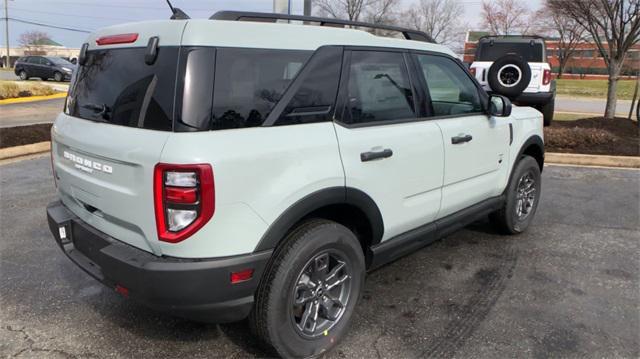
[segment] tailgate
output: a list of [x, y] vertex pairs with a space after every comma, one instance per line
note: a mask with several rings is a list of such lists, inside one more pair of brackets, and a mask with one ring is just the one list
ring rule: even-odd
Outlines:
[[61, 114], [57, 119], [52, 130], [52, 158], [57, 178], [58, 192], [64, 204], [75, 214], [88, 224], [116, 239], [144, 250], [160, 254], [154, 243], [157, 241], [153, 200], [153, 171], [170, 132], [160, 131], [153, 131], [84, 120]]

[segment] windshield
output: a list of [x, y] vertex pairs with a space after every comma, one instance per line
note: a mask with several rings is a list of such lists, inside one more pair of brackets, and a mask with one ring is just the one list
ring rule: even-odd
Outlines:
[[543, 57], [543, 49], [542, 44], [538, 43], [520, 42], [481, 42], [477, 50], [476, 61], [494, 61], [503, 56], [509, 54], [515, 54], [520, 56], [525, 60], [529, 62], [547, 62]]
[[47, 57], [47, 59], [55, 64], [69, 66], [74, 66], [73, 64], [65, 59], [57, 57]]

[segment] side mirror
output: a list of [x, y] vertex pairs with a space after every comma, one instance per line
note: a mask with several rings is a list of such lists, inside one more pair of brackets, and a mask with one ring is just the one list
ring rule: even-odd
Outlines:
[[499, 117], [506, 117], [510, 116], [512, 110], [512, 106], [511, 102], [507, 97], [500, 95], [493, 94], [489, 98], [489, 115]]

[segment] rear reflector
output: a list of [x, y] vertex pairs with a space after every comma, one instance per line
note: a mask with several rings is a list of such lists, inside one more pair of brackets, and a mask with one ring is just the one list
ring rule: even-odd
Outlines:
[[237, 272], [232, 272], [231, 275], [231, 283], [233, 284], [250, 280], [252, 278], [254, 270], [252, 269], [247, 269]]
[[115, 291], [123, 296], [128, 298], [129, 296], [129, 292], [128, 288], [122, 286], [118, 284], [118, 285], [115, 286]]
[[136, 41], [138, 37], [138, 33], [129, 33], [125, 34], [110, 35], [101, 37], [96, 40], [97, 45], [123, 44], [124, 43], [132, 43]]

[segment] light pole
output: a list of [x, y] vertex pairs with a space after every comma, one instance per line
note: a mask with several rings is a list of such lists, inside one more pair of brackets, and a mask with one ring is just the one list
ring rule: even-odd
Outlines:
[[10, 54], [9, 33], [9, 21], [8, 4], [8, 0], [4, 0], [5, 20], [5, 30], [6, 52], [6, 68], [11, 68], [10, 59]]

